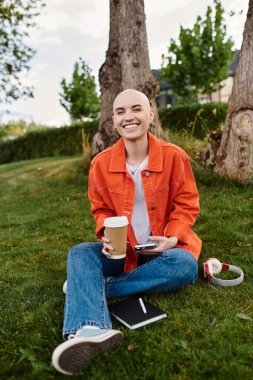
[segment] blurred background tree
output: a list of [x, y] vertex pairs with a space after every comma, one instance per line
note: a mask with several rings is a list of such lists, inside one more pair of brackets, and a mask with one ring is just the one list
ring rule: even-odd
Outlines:
[[182, 102], [187, 103], [197, 100], [199, 94], [205, 94], [209, 95], [218, 90], [223, 86], [222, 81], [226, 79], [228, 75], [228, 67], [234, 57], [233, 42], [226, 34], [226, 27], [224, 19], [224, 11], [219, 0], [214, 0], [214, 16], [212, 7], [208, 6], [205, 18], [198, 17], [192, 29], [181, 26], [178, 44], [173, 38], [169, 46], [167, 56], [163, 55], [163, 63], [160, 76], [170, 84], [172, 89], [177, 95]]
[[92, 74], [92, 72], [87, 63], [83, 59], [79, 57], [78, 61], [75, 63], [71, 81], [67, 83], [66, 79], [62, 79], [61, 83], [62, 91], [59, 95], [60, 95], [60, 103], [70, 115], [71, 122], [81, 121], [88, 118], [91, 119], [98, 117], [98, 115], [100, 108], [100, 103], [99, 98], [97, 94], [96, 87], [95, 78]]
[[29, 62], [35, 53], [35, 50], [30, 47], [26, 44], [26, 40], [29, 35], [29, 30], [35, 26], [34, 19], [45, 5], [43, 0], [0, 0], [0, 103], [6, 103], [20, 98], [21, 97], [32, 97], [33, 92], [31, 87], [22, 86], [20, 75], [24, 70], [29, 70]]

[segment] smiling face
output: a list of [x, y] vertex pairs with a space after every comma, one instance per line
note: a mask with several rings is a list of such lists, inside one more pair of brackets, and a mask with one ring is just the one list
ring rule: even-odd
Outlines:
[[154, 113], [150, 106], [148, 98], [142, 93], [136, 90], [129, 89], [120, 93], [116, 98], [113, 105], [113, 118], [114, 126], [117, 130], [120, 135], [125, 139], [134, 141], [142, 139], [147, 133], [150, 124], [153, 120], [154, 116]]

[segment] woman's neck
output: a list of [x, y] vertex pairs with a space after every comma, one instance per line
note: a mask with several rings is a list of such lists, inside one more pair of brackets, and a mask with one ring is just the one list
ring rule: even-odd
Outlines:
[[137, 141], [125, 141], [126, 154], [127, 160], [130, 165], [136, 165], [138, 164], [146, 158], [148, 153], [148, 140], [147, 135], [145, 140]]

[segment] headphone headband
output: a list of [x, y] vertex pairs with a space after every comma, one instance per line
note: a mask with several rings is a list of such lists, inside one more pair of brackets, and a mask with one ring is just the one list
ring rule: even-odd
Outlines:
[[[227, 264], [225, 263], [221, 263], [218, 259], [214, 258], [210, 258], [203, 264], [204, 266], [204, 277], [211, 281], [213, 284], [225, 287], [239, 285], [244, 279], [244, 275], [243, 271], [239, 267], [232, 265]], [[231, 280], [225, 280], [214, 277], [214, 274], [218, 274], [223, 270], [227, 270], [240, 275], [236, 278]]]

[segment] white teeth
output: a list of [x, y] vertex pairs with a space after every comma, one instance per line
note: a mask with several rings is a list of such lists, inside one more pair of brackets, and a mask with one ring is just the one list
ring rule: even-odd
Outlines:
[[124, 128], [127, 129], [132, 129], [138, 126], [136, 125], [138, 124], [134, 124], [130, 125], [125, 125]]

